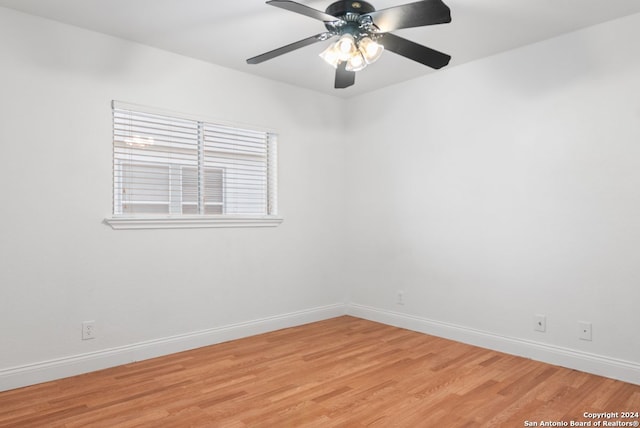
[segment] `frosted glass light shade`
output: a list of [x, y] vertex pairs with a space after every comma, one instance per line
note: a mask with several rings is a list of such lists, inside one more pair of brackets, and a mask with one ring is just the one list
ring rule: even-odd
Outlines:
[[342, 62], [347, 62], [345, 67], [347, 71], [359, 71], [365, 68], [369, 64], [375, 62], [381, 55], [385, 48], [367, 36], [356, 41], [352, 34], [347, 33], [340, 36], [339, 40], [327, 47], [320, 55], [326, 62], [335, 68]]
[[359, 50], [364, 58], [367, 64], [371, 64], [379, 59], [382, 54], [384, 50], [384, 46], [376, 42], [368, 37], [364, 37], [359, 41], [358, 46]]
[[332, 43], [330, 46], [321, 53], [319, 55], [323, 60], [335, 68], [336, 68], [340, 61], [340, 56], [336, 48], [336, 43]]
[[348, 71], [359, 71], [363, 69], [367, 66], [367, 64], [363, 56], [360, 52], [358, 52], [350, 58], [347, 62], [345, 69]]
[[357, 51], [357, 47], [355, 39], [352, 35], [347, 33], [347, 34], [342, 35], [335, 45], [339, 56], [341, 61], [346, 61], [354, 55]]

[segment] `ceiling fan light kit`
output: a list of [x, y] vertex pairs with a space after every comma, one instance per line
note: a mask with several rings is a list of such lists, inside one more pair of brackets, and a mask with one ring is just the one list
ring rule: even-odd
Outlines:
[[290, 44], [246, 60], [250, 64], [257, 64], [303, 47], [335, 37], [339, 38], [318, 55], [336, 69], [335, 88], [345, 88], [355, 84], [355, 72], [360, 71], [380, 58], [385, 49], [435, 69], [439, 69], [449, 63], [451, 56], [394, 35], [390, 31], [407, 28], [447, 23], [451, 22], [450, 9], [440, 0], [424, 0], [376, 11], [371, 4], [363, 1], [343, 0], [334, 2], [323, 12], [293, 1], [285, 0], [269, 0], [267, 4], [307, 16], [324, 22], [327, 31]]
[[356, 38], [348, 32], [340, 37], [338, 41], [331, 44], [326, 50], [319, 54], [326, 62], [336, 68], [340, 62], [346, 62], [346, 70], [351, 71], [359, 71], [363, 69], [368, 65], [373, 63], [379, 59], [384, 49], [384, 46], [376, 42], [368, 35], [360, 35]]

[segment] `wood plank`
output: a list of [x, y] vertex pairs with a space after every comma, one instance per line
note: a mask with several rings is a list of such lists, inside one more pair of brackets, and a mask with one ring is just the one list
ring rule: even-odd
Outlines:
[[477, 427], [524, 426], [524, 421], [583, 421], [582, 412], [640, 411], [640, 386], [575, 371], [365, 320], [345, 316], [332, 319], [60, 380], [0, 393], [0, 427], [198, 427], [221, 426], [227, 428], [262, 427]]

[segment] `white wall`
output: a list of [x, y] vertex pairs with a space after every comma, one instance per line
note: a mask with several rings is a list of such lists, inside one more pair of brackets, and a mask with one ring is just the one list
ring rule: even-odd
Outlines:
[[[341, 259], [334, 254], [342, 248], [342, 213], [333, 208], [343, 206], [343, 144], [340, 123], [341, 100], [237, 72], [151, 48], [0, 8], [0, 143], [2, 150], [0, 240], [0, 379], [0, 388], [15, 386], [9, 378], [32, 363], [42, 370], [73, 363], [69, 358], [195, 332], [291, 314], [291, 322], [322, 317], [342, 309], [346, 289], [340, 279]], [[114, 231], [102, 221], [111, 212], [112, 142], [110, 103], [113, 99], [202, 116], [217, 120], [268, 127], [279, 132], [280, 184], [279, 208], [285, 222], [276, 228]], [[80, 325], [83, 320], [97, 321], [97, 339], [80, 341]]]
[[[196, 345], [341, 313], [343, 299], [351, 297], [351, 313], [419, 328], [473, 342], [474, 331], [481, 344], [503, 349], [506, 342], [523, 345], [533, 355], [543, 345], [554, 354], [566, 350], [617, 366], [605, 374], [634, 380], [640, 366], [640, 340], [633, 328], [639, 324], [639, 216], [640, 58], [635, 41], [640, 35], [639, 15], [463, 66], [455, 67], [347, 101], [250, 76], [154, 49], [0, 8], [0, 144], [2, 148], [0, 240], [0, 390]], [[109, 102], [114, 99], [234, 122], [267, 126], [280, 131], [280, 210], [286, 221], [278, 228], [115, 231], [101, 223], [111, 210], [111, 123]], [[577, 341], [577, 320], [593, 321], [593, 342]], [[80, 322], [96, 319], [97, 339], [80, 341]], [[548, 332], [532, 332], [532, 314], [547, 314]], [[395, 305], [396, 290], [405, 290], [405, 306]], [[626, 364], [633, 372], [620, 375], [614, 369]]]
[[[472, 343], [514, 345], [527, 355], [543, 350], [575, 355], [631, 368], [636, 382], [640, 383], [640, 246], [640, 50], [640, 15], [636, 15], [380, 90], [348, 101], [353, 120], [346, 164], [358, 166], [349, 170], [349, 222], [351, 303], [360, 308], [353, 313], [468, 339]], [[593, 342], [578, 340], [577, 321], [593, 322]], [[547, 333], [533, 332], [532, 315], [547, 315]], [[396, 304], [396, 291], [404, 290], [405, 305]]]

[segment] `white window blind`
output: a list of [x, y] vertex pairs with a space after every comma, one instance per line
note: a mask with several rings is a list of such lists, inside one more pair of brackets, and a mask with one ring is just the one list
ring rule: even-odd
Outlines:
[[117, 217], [173, 216], [272, 216], [277, 214], [276, 193], [276, 139], [273, 133], [227, 126], [120, 106], [113, 102], [113, 152], [114, 182], [113, 214]]

